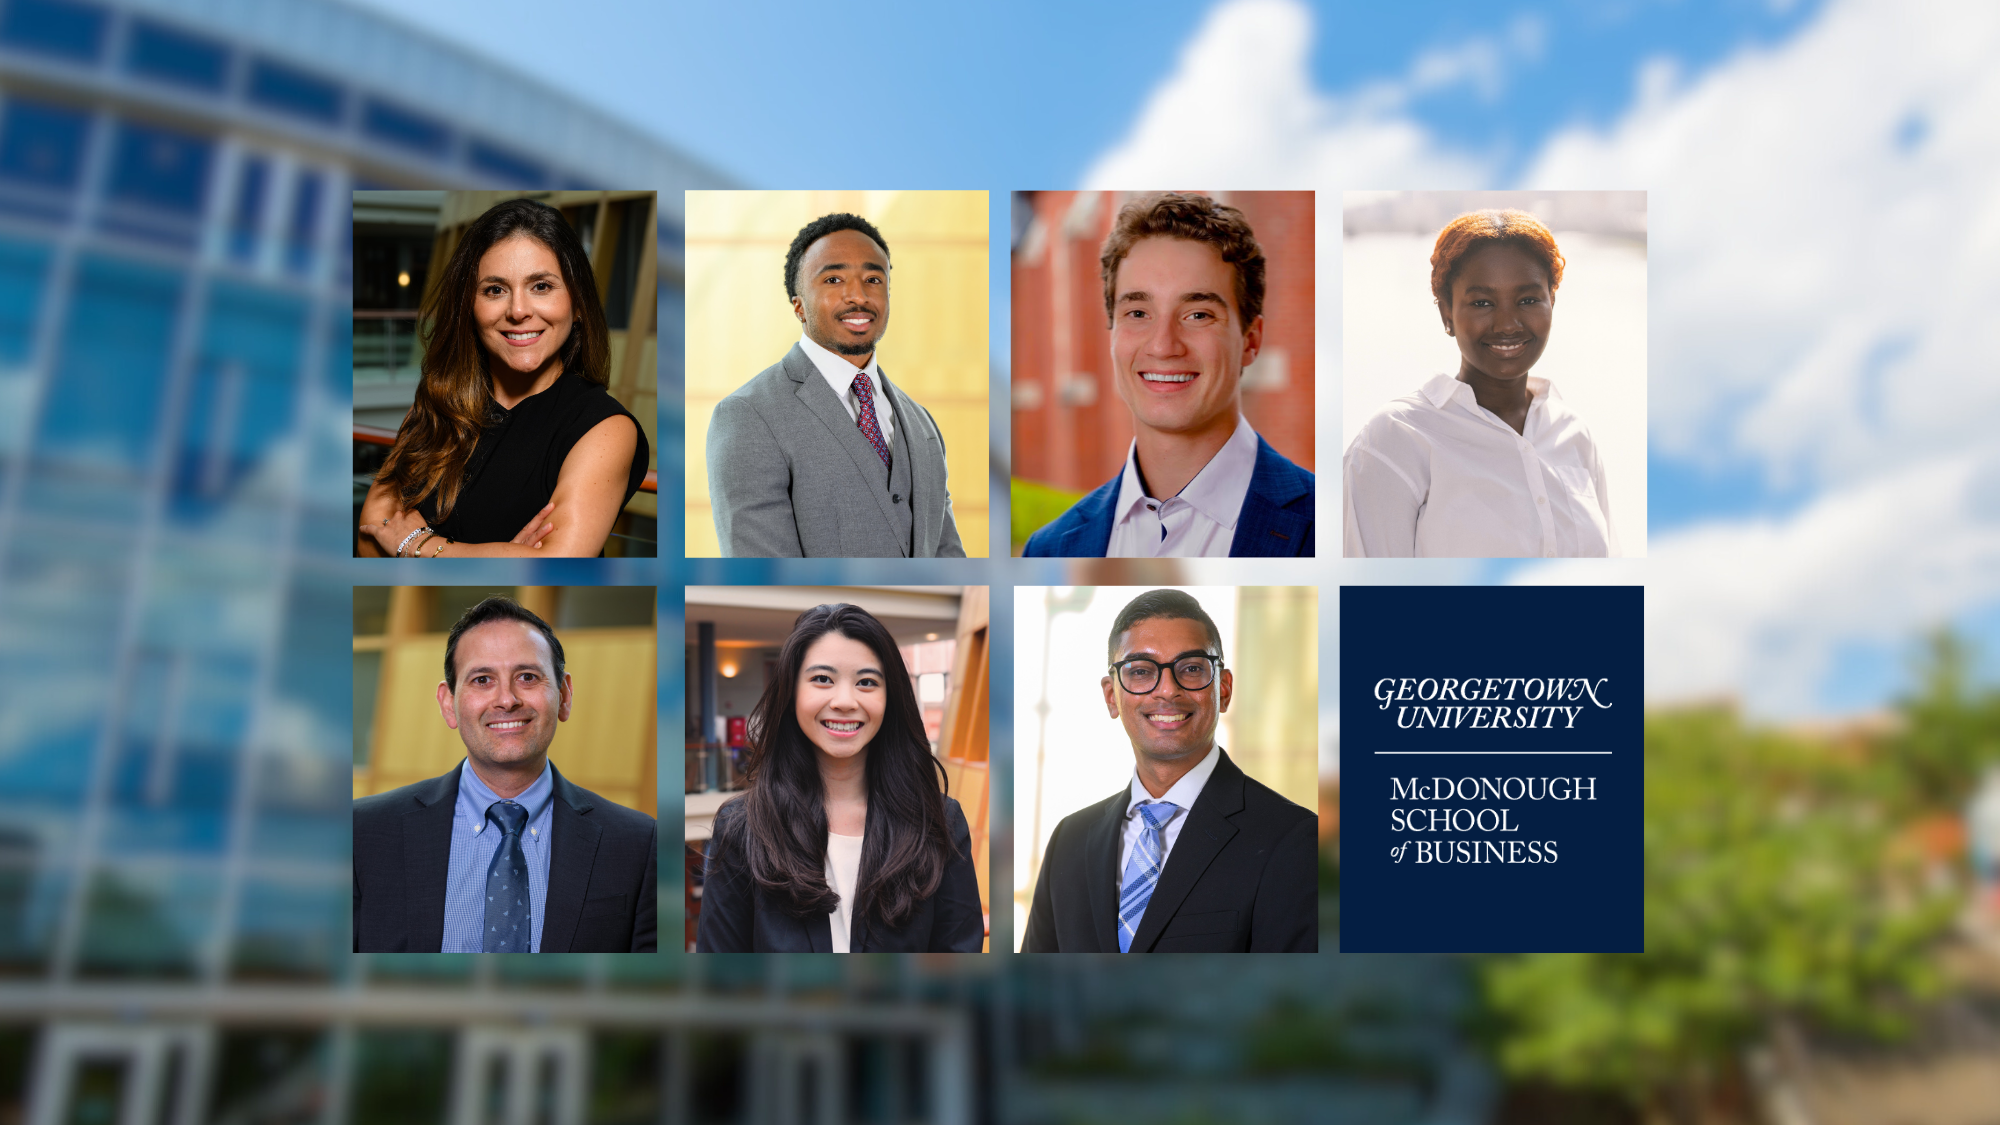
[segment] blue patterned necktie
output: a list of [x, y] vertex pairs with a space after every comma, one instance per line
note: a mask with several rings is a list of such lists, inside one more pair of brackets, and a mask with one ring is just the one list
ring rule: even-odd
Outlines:
[[1129, 952], [1134, 936], [1156, 887], [1163, 865], [1165, 849], [1163, 827], [1180, 808], [1176, 804], [1160, 801], [1139, 804], [1136, 811], [1145, 821], [1125, 868], [1121, 883], [1118, 937], [1120, 952]]
[[873, 399], [872, 382], [866, 372], [860, 372], [851, 384], [856, 398], [858, 410], [857, 424], [863, 435], [873, 447], [887, 468], [891, 465], [892, 458], [891, 453], [879, 427]]
[[527, 821], [527, 809], [513, 801], [499, 801], [488, 807], [487, 818], [502, 830], [503, 835], [487, 872], [485, 919], [486, 929], [482, 947], [485, 952], [530, 952], [532, 937], [529, 874], [521, 837]]

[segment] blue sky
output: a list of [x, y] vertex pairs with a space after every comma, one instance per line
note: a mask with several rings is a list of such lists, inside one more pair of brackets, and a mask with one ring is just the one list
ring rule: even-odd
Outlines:
[[[1649, 587], [1649, 687], [1660, 699], [1736, 695], [1754, 711], [1781, 716], [1871, 709], [1900, 690], [1915, 637], [1952, 621], [2000, 653], [2000, 511], [1982, 498], [2000, 488], [2000, 463], [1980, 419], [2000, 410], [1977, 293], [2000, 287], [2000, 264], [1981, 223], [2000, 164], [2000, 14], [1982, 5], [1902, 7], [1883, 0], [1626, 0], [1612, 3], [1340, 5], [1285, 0], [1167, 1], [1143, 6], [1023, 3], [983, 10], [897, 3], [867, 7], [566, 5], [560, 20], [521, 0], [397, 0], [394, 15], [516, 66], [665, 138], [749, 186], [956, 187], [994, 190], [997, 250], [1004, 251], [1006, 189], [1195, 181], [1241, 187], [1636, 187], [1650, 191], [1649, 558], [1635, 567], [1491, 564], [1467, 575], [1481, 581], [1644, 581]], [[1004, 257], [995, 253], [995, 299], [1005, 292]]]
[[[912, 188], [1059, 188], [1075, 186], [1089, 164], [1120, 137], [1213, 5], [1205, 0], [1167, 0], [1139, 6], [1040, 2], [985, 6], [893, 2], [856, 8], [788, 3], [692, 5], [564, 4], [561, 19], [549, 20], [547, 5], [514, 0], [355, 0], [528, 72], [653, 132], [753, 187], [796, 186], [804, 162], [821, 162], [813, 183]], [[1442, 89], [1412, 102], [1412, 113], [1452, 145], [1522, 156], [1559, 125], [1608, 122], [1630, 104], [1640, 63], [1664, 57], [1693, 72], [1738, 51], [1780, 40], [1810, 18], [1817, 4], [1713, 0], [1572, 1], [1514, 7], [1464, 2], [1425, 4], [1314, 4], [1320, 27], [1310, 63], [1320, 86], [1339, 91], [1399, 77], [1427, 53], [1449, 54], [1469, 42], [1500, 38], [1501, 84], [1489, 90]]]

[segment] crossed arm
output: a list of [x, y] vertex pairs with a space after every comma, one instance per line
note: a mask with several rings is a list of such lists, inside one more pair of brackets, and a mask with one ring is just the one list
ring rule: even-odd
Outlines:
[[[421, 535], [409, 542], [427, 558], [512, 557], [593, 557], [601, 552], [622, 505], [638, 438], [637, 425], [623, 414], [604, 419], [577, 441], [566, 457], [549, 503], [509, 542], [475, 543], [446, 542], [438, 537]], [[404, 509], [389, 488], [379, 482], [372, 486], [363, 504], [358, 543], [361, 555], [393, 556], [406, 538], [426, 525], [423, 515], [414, 509]]]

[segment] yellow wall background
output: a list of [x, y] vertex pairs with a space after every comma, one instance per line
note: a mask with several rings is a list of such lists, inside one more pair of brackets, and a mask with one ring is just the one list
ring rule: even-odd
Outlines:
[[[568, 780], [607, 799], [657, 817], [657, 635], [655, 627], [559, 627], [568, 672], [574, 685], [571, 718], [559, 725], [548, 757]], [[422, 587], [394, 589], [386, 631], [354, 636], [354, 649], [381, 651], [368, 762], [354, 768], [353, 796], [358, 799], [438, 776], [464, 759], [466, 751], [458, 733], [445, 725], [436, 700], [447, 634], [424, 629], [427, 608]], [[553, 619], [555, 588], [528, 586], [513, 595], [530, 608]]]
[[835, 211], [858, 214], [877, 226], [888, 242], [892, 268], [889, 328], [878, 350], [880, 366], [890, 379], [933, 415], [946, 442], [949, 485], [957, 529], [969, 558], [989, 555], [988, 451], [988, 198], [983, 191], [691, 191], [686, 194], [686, 556], [720, 557], [709, 499], [705, 440], [714, 404], [780, 359], [802, 333], [785, 293], [783, 267], [790, 240], [812, 219]]

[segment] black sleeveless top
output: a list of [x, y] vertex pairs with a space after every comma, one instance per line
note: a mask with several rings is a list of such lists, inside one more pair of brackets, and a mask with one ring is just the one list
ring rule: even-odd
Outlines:
[[[575, 443], [599, 423], [615, 415], [632, 416], [603, 386], [567, 372], [547, 389], [523, 400], [510, 411], [490, 402], [487, 423], [468, 462], [463, 483], [450, 517], [439, 523], [434, 494], [417, 505], [428, 525], [453, 541], [470, 543], [509, 542], [551, 498], [564, 462]], [[645, 475], [650, 449], [643, 429], [633, 418], [639, 432], [621, 508], [637, 490]]]

